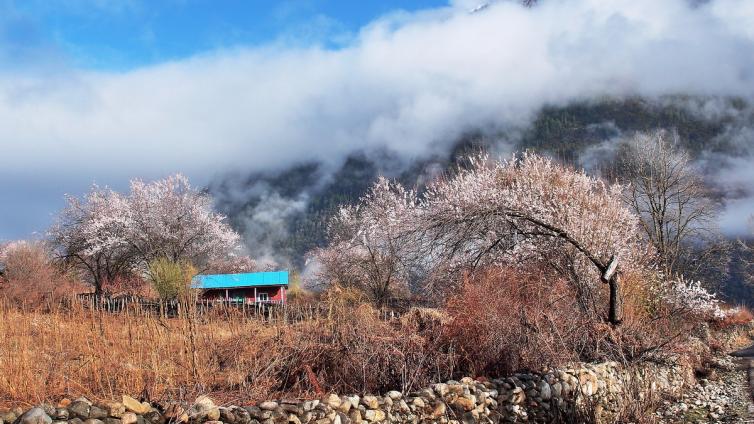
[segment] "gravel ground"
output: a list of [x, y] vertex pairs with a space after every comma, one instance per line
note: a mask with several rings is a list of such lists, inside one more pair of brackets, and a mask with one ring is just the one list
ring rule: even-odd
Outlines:
[[711, 367], [712, 371], [708, 379], [702, 379], [678, 401], [672, 402], [667, 401], [657, 412], [660, 424], [693, 423], [754, 423], [754, 406], [751, 401], [747, 381], [748, 361], [727, 357], [717, 358]]

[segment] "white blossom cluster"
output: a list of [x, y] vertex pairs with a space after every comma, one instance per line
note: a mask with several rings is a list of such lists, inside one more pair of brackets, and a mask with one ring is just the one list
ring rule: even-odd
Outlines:
[[580, 258], [568, 265], [578, 272], [594, 272], [593, 259], [607, 265], [613, 255], [619, 257], [622, 268], [626, 269], [639, 262], [645, 250], [638, 230], [638, 219], [622, 203], [620, 195], [622, 187], [615, 185], [610, 186], [598, 179], [556, 163], [550, 159], [534, 154], [525, 154], [520, 158], [492, 162], [485, 156], [470, 158], [470, 168], [462, 170], [453, 178], [439, 181], [431, 186], [421, 203], [424, 210], [423, 222], [434, 234], [435, 244], [459, 252], [454, 258], [463, 262], [483, 260], [482, 254], [493, 260], [517, 263], [530, 259], [553, 259], [553, 253], [579, 251], [581, 255], [570, 256]]
[[68, 197], [68, 203], [49, 233], [51, 240], [63, 257], [81, 268], [93, 277], [95, 283], [115, 277], [121, 273], [144, 270], [149, 261], [159, 257], [166, 257], [172, 260], [187, 260], [199, 266], [219, 258], [225, 258], [238, 248], [239, 235], [225, 223], [225, 217], [213, 211], [211, 197], [192, 188], [185, 176], [179, 174], [149, 183], [132, 179], [129, 194], [124, 195], [109, 189], [94, 186], [84, 198]]
[[26, 240], [15, 240], [10, 242], [0, 243], [0, 271], [2, 271], [4, 265], [7, 260], [9, 255], [16, 251], [22, 249], [27, 248], [33, 243]]
[[414, 217], [417, 210], [416, 193], [392, 182], [381, 176], [366, 195], [362, 197], [358, 205], [342, 207], [330, 223], [330, 245], [326, 248], [314, 252], [313, 257], [322, 266], [317, 277], [321, 280], [328, 282], [332, 280], [358, 287], [378, 302], [387, 300], [392, 292], [406, 290], [411, 270], [410, 260], [417, 246], [408, 239], [408, 231], [413, 228], [415, 221]]
[[721, 320], [738, 312], [738, 308], [734, 308], [726, 310], [721, 308], [721, 301], [717, 299], [716, 294], [712, 293], [705, 289], [699, 281], [686, 280], [683, 276], [682, 276], [668, 282], [662, 293], [663, 300], [676, 309], [676, 313], [685, 313], [700, 316], [708, 319]]

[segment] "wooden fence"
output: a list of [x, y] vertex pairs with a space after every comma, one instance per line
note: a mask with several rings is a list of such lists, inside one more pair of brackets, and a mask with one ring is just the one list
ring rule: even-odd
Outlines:
[[[323, 318], [332, 316], [333, 312], [325, 304], [319, 303], [295, 304], [283, 304], [279, 302], [259, 302], [251, 304], [240, 301], [224, 301], [198, 299], [195, 303], [193, 312], [200, 316], [223, 316], [229, 319], [240, 318], [246, 319], [250, 318], [257, 319], [267, 322], [279, 322], [292, 323]], [[136, 296], [120, 296], [112, 297], [103, 295], [81, 294], [76, 297], [79, 304], [87, 309], [101, 311], [114, 314], [125, 314], [133, 316], [149, 316], [167, 318], [179, 318], [184, 315], [189, 305], [177, 300], [163, 300], [149, 299]], [[380, 319], [387, 321], [399, 319], [401, 315], [400, 311], [393, 309], [380, 309], [375, 312]]]

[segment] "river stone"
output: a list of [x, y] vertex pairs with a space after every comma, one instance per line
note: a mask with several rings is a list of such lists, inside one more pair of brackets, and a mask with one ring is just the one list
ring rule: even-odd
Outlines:
[[138, 420], [137, 416], [135, 413], [131, 412], [127, 412], [122, 415], [121, 420], [122, 424], [136, 424]]
[[263, 413], [263, 412], [260, 407], [254, 406], [247, 406], [249, 407], [244, 407], [244, 408], [249, 414], [251, 418], [258, 419], [266, 419], [262, 417]]
[[72, 415], [83, 420], [89, 418], [90, 404], [84, 401], [80, 400], [76, 400], [71, 403], [67, 408]]
[[126, 408], [122, 403], [118, 402], [106, 402], [98, 405], [102, 409], [106, 410], [109, 417], [119, 418], [126, 412]]
[[366, 395], [361, 399], [361, 403], [365, 405], [368, 409], [378, 409], [379, 407], [379, 403], [378, 399], [374, 396], [370, 395]]
[[330, 408], [335, 409], [339, 408], [341, 404], [341, 400], [338, 396], [334, 394], [331, 394], [324, 399], [323, 398], [323, 403], [330, 407]]
[[92, 404], [92, 402], [87, 398], [83, 396], [82, 396], [73, 401], [83, 402], [89, 405], [90, 407]]
[[289, 413], [289, 414], [298, 415], [302, 414], [304, 412], [302, 407], [296, 404], [285, 403], [281, 405], [282, 410]]
[[199, 396], [190, 409], [188, 415], [192, 420], [207, 421], [216, 421], [220, 419], [220, 410], [208, 396]]
[[65, 408], [57, 408], [55, 411], [54, 418], [57, 420], [68, 420], [70, 416], [69, 411]]
[[49, 404], [42, 404], [38, 406], [43, 409], [48, 416], [53, 417], [54, 417], [56, 410], [57, 409], [53, 406]]
[[244, 409], [237, 406], [233, 406], [229, 408], [232, 412], [236, 420], [236, 424], [248, 424], [251, 420], [250, 414]]
[[370, 421], [371, 422], [384, 421], [386, 417], [385, 413], [383, 411], [379, 410], [370, 409], [366, 411], [365, 416], [366, 420]]
[[260, 409], [268, 411], [270, 411], [274, 410], [278, 408], [278, 403], [273, 401], [267, 401], [263, 402], [258, 405]]
[[350, 401], [348, 397], [342, 397], [341, 400], [341, 404], [337, 410], [337, 411], [341, 413], [346, 414], [349, 412], [352, 407], [358, 407], [358, 403], [357, 405], [353, 405], [351, 401]]
[[393, 390], [388, 392], [387, 391], [387, 395], [390, 399], [394, 400], [398, 400], [402, 398], [402, 393], [398, 391]]
[[84, 421], [84, 424], [104, 424], [102, 420], [96, 419], [91, 418]]
[[121, 420], [122, 419], [118, 418], [109, 417], [104, 419], [104, 423], [107, 424], [122, 424]]
[[164, 424], [166, 420], [163, 416], [159, 411], [153, 409], [148, 412], [144, 414], [144, 418], [148, 423], [153, 424]]
[[135, 399], [127, 395], [122, 395], [122, 403], [126, 409], [136, 414], [143, 414], [149, 411], [152, 408], [147, 407]]
[[[89, 414], [89, 418], [92, 419], [98, 420], [102, 418], [106, 418], [108, 416], [108, 412], [105, 410], [97, 406], [91, 406], [90, 409]], [[95, 423], [89, 423], [92, 424], [97, 424]]]
[[296, 414], [290, 414], [288, 417], [288, 423], [297, 424], [301, 424], [301, 421]]
[[23, 414], [18, 418], [18, 424], [51, 424], [52, 420], [50, 416], [45, 412], [43, 408], [35, 407]]

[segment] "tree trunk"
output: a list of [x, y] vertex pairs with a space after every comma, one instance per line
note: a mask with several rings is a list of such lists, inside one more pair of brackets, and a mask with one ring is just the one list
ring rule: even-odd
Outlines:
[[98, 296], [102, 294], [102, 281], [100, 277], [96, 275], [95, 274], [94, 283], [95, 295]]
[[608, 321], [614, 326], [620, 325], [622, 318], [622, 307], [620, 293], [620, 288], [617, 274], [612, 276], [608, 282], [610, 291]]

